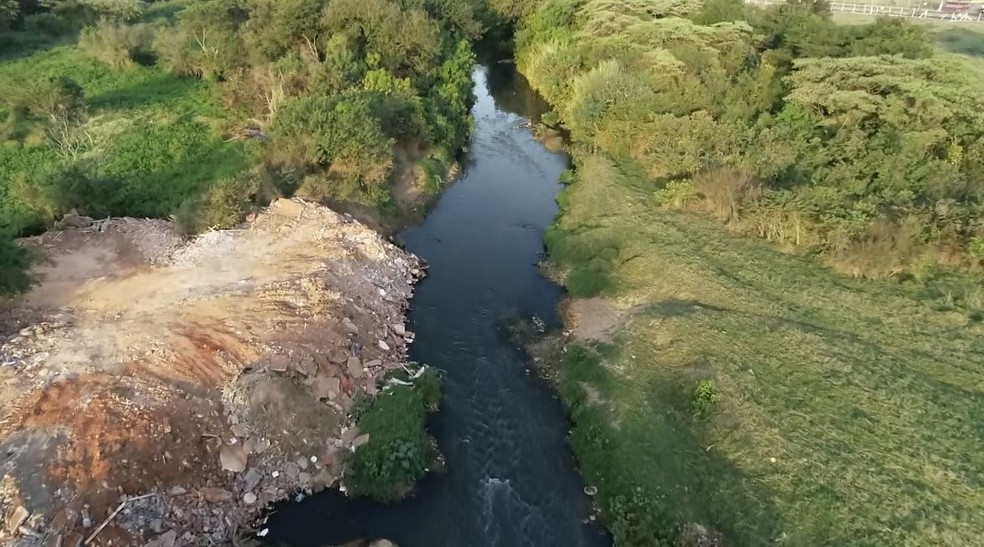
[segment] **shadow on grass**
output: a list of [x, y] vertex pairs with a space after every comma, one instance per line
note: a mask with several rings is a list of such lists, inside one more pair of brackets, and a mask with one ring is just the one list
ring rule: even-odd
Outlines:
[[202, 84], [198, 80], [177, 78], [165, 73], [155, 73], [132, 85], [114, 89], [89, 97], [89, 105], [95, 110], [119, 110], [136, 109], [152, 105], [171, 104], [186, 100]]
[[0, 36], [0, 63], [14, 62], [63, 45], [73, 44], [78, 40], [75, 33], [55, 38], [37, 35], [23, 31]]
[[[772, 493], [732, 464], [727, 458], [708, 448], [709, 441], [703, 437], [703, 423], [690, 415], [685, 381], [673, 382], [658, 375], [637, 381], [635, 388], [619, 385], [624, 380], [614, 378], [602, 364], [600, 354], [582, 346], [569, 346], [562, 367], [561, 394], [570, 408], [573, 425], [571, 439], [581, 470], [588, 483], [597, 487], [616, 544], [635, 545], [671, 544], [683, 524], [697, 523], [721, 532], [730, 537], [758, 538], [765, 543], [772, 540], [781, 528], [781, 519]], [[626, 405], [626, 394], [639, 391], [640, 387], [648, 404], [635, 405], [614, 417], [604, 400], [614, 400]], [[592, 392], [601, 391], [602, 403]]]
[[938, 30], [933, 33], [935, 40], [940, 47], [952, 53], [961, 54], [975, 57], [984, 58], [984, 32], [972, 30], [964, 28], [946, 28]]

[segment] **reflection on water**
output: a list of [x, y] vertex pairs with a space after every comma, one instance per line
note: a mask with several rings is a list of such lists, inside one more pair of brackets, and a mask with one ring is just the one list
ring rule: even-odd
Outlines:
[[280, 544], [317, 546], [339, 544], [358, 538], [388, 537], [402, 546], [603, 546], [610, 543], [600, 527], [585, 524], [591, 509], [566, 442], [567, 416], [550, 388], [531, 375], [523, 355], [511, 342], [501, 319], [515, 315], [538, 316], [551, 326], [557, 323], [556, 306], [563, 291], [541, 277], [535, 265], [542, 251], [541, 234], [556, 213], [557, 179], [568, 163], [563, 155], [551, 153], [533, 139], [526, 120], [545, 111], [545, 104], [515, 75], [511, 65], [497, 64], [475, 69], [475, 130], [462, 179], [448, 189], [422, 225], [407, 230], [400, 238], [408, 249], [431, 262], [430, 277], [418, 287], [410, 316], [411, 328], [417, 334], [410, 357], [445, 371], [444, 401], [430, 428], [447, 460], [447, 474], [425, 478], [411, 498], [389, 506], [348, 499], [336, 492], [325, 492], [298, 504], [283, 504], [271, 518], [269, 539]]

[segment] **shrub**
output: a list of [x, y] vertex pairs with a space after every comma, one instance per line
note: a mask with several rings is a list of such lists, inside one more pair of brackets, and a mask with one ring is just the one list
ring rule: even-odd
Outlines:
[[89, 55], [118, 69], [130, 67], [136, 63], [147, 64], [153, 52], [154, 33], [153, 28], [146, 24], [131, 25], [102, 19], [96, 25], [83, 29], [79, 41], [80, 48]]
[[726, 222], [737, 221], [744, 206], [754, 200], [762, 194], [762, 188], [752, 173], [733, 167], [722, 167], [699, 172], [693, 178], [693, 187], [697, 194], [702, 198], [712, 214], [721, 220]]
[[212, 184], [201, 194], [186, 199], [179, 208], [176, 214], [178, 227], [184, 233], [189, 235], [215, 229], [228, 229], [242, 222], [255, 206], [267, 204], [272, 198], [276, 197], [277, 191], [255, 170], [240, 173], [232, 177], [220, 180]]
[[674, 208], [678, 209], [683, 208], [689, 203], [697, 199], [697, 194], [692, 182], [681, 180], [670, 180], [662, 189], [658, 190], [654, 193], [654, 201], [658, 207], [670, 208]]
[[711, 410], [721, 397], [716, 385], [713, 380], [705, 379], [698, 381], [691, 395], [691, 408], [693, 415], [699, 418], [708, 415]]
[[0, 298], [12, 297], [24, 292], [30, 287], [32, 280], [28, 272], [30, 266], [33, 260], [32, 253], [20, 246], [8, 235], [0, 233]]
[[29, 33], [50, 38], [60, 36], [72, 32], [73, 26], [71, 22], [65, 18], [54, 13], [48, 12], [43, 12], [24, 17], [24, 29]]
[[430, 412], [434, 412], [438, 410], [442, 397], [441, 379], [438, 373], [433, 369], [429, 368], [421, 377], [414, 381], [414, 387], [420, 395], [425, 408]]

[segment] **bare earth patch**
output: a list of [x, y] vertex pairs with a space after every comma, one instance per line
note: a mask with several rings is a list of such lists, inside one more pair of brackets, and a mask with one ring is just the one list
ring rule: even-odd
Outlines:
[[610, 342], [614, 330], [624, 318], [624, 311], [619, 309], [612, 300], [601, 297], [579, 299], [568, 299], [564, 304], [563, 310], [566, 327], [574, 337], [580, 340], [589, 340], [603, 342]]
[[402, 328], [414, 281], [422, 275], [418, 260], [351, 218], [299, 200], [280, 200], [241, 229], [207, 233], [185, 244], [165, 221], [124, 219], [82, 225], [27, 240], [47, 258], [36, 270], [43, 280], [28, 296], [0, 311], [3, 336], [0, 348], [0, 473], [0, 543], [73, 546], [95, 533], [92, 544], [141, 545], [157, 536], [167, 545], [220, 543], [243, 531], [266, 504], [299, 492], [323, 489], [342, 476], [342, 457], [358, 434], [345, 416], [358, 393], [374, 394], [382, 375], [406, 361], [406, 348], [413, 335]]

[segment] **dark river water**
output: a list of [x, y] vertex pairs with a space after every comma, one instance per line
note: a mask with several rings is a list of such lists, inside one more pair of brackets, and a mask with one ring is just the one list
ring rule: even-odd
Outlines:
[[566, 441], [568, 419], [552, 388], [531, 374], [526, 356], [511, 342], [505, 325], [510, 318], [538, 316], [550, 326], [558, 323], [556, 308], [563, 291], [542, 277], [535, 265], [543, 251], [541, 235], [556, 213], [555, 194], [559, 190], [558, 177], [567, 166], [566, 156], [549, 152], [526, 129], [525, 120], [542, 112], [543, 105], [509, 65], [492, 65], [475, 69], [474, 134], [461, 179], [447, 189], [424, 222], [399, 236], [406, 248], [430, 262], [430, 275], [417, 289], [410, 315], [411, 329], [417, 333], [410, 357], [444, 371], [444, 401], [429, 426], [447, 460], [447, 473], [426, 477], [411, 498], [391, 506], [350, 499], [332, 490], [298, 503], [283, 505], [269, 518], [270, 540], [283, 545], [310, 546], [336, 545], [359, 538], [388, 538], [403, 547], [467, 546], [598, 546], [611, 544], [601, 527], [584, 523], [592, 510]]

